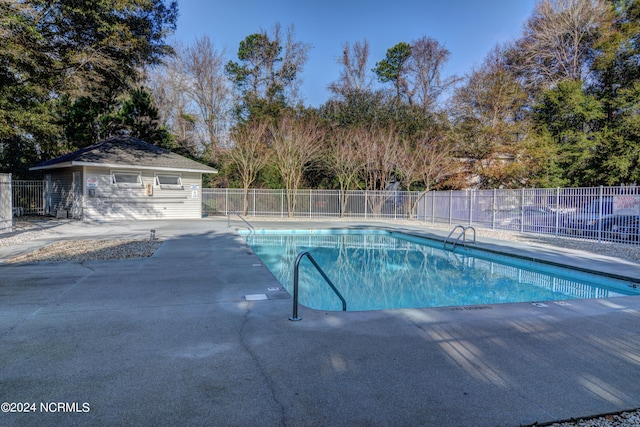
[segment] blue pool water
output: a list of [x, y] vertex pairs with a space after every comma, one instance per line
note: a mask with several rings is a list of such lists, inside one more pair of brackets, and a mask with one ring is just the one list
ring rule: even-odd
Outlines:
[[[293, 293], [293, 276], [295, 259], [301, 251], [309, 251], [346, 300], [348, 311], [449, 306], [460, 306], [523, 302], [562, 301], [578, 298], [605, 298], [626, 295], [640, 295], [640, 288], [630, 282], [474, 249], [457, 248], [454, 252], [442, 249], [442, 242], [384, 230], [260, 230], [245, 236], [247, 243], [286, 289]], [[303, 257], [299, 272], [299, 303], [317, 310], [342, 310], [341, 302], [307, 259]]]

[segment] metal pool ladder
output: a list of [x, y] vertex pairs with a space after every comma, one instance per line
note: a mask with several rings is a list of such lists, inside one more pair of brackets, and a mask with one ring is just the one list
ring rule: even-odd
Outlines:
[[230, 216], [233, 214], [237, 216], [248, 226], [251, 235], [255, 230], [253, 226], [236, 211], [234, 209], [233, 211], [229, 211], [227, 215], [228, 219], [228, 227], [230, 227]]
[[346, 311], [347, 309], [345, 300], [341, 294], [316, 261], [308, 251], [301, 251], [297, 257], [294, 266], [294, 277], [293, 300], [293, 313], [289, 320], [294, 321], [298, 321], [302, 319], [298, 315], [298, 297], [299, 265], [303, 257], [307, 257], [342, 302], [342, 311]]
[[[457, 225], [449, 234], [445, 240], [443, 245], [443, 249], [447, 249], [447, 243], [451, 243], [451, 250], [453, 250], [458, 242], [459, 242], [461, 238], [463, 242], [466, 242], [466, 234], [469, 229], [473, 231], [473, 238], [471, 243], [476, 243], [476, 231], [474, 227], [470, 226]], [[449, 240], [452, 236], [459, 228], [462, 231], [458, 234], [456, 239], [450, 242]]]

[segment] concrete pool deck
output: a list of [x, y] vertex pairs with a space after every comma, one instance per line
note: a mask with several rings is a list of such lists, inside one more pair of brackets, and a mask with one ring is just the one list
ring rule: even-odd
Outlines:
[[[0, 425], [173, 425], [350, 426], [357, 425], [518, 426], [613, 412], [640, 407], [640, 297], [622, 297], [604, 300], [573, 300], [567, 305], [549, 303], [542, 307], [527, 303], [458, 308], [407, 309], [371, 312], [325, 312], [299, 307], [300, 322], [291, 322], [292, 300], [234, 229], [244, 227], [238, 219], [228, 229], [226, 217], [189, 221], [146, 221], [126, 223], [49, 222], [57, 234], [0, 249], [0, 402], [15, 402], [14, 410], [34, 402], [27, 413], [0, 412]], [[84, 238], [148, 238], [151, 228], [164, 243], [151, 258], [77, 263], [7, 264], [2, 261], [54, 241]], [[502, 246], [557, 262], [577, 262], [614, 274], [624, 274], [640, 279], [639, 264], [590, 254], [501, 242], [479, 237], [479, 244], [495, 249]], [[258, 228], [361, 227], [361, 222], [251, 222]], [[411, 226], [374, 223], [379, 226], [410, 230]], [[267, 295], [267, 300], [246, 300], [250, 295]], [[422, 227], [414, 227], [424, 235], [432, 232]]]

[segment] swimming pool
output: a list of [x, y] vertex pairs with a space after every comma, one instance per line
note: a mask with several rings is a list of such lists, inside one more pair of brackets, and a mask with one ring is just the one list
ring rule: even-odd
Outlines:
[[[458, 247], [454, 251], [444, 250], [442, 242], [392, 231], [391, 230], [260, 230], [244, 235], [247, 243], [286, 289], [292, 294], [294, 263], [300, 251], [309, 251], [346, 300], [348, 311], [454, 306], [487, 305], [500, 303], [562, 301], [578, 298], [607, 298], [626, 295], [640, 295], [640, 287], [637, 283], [481, 250]], [[340, 300], [308, 260], [302, 258], [299, 271], [299, 303], [307, 307], [320, 310], [342, 310]]]

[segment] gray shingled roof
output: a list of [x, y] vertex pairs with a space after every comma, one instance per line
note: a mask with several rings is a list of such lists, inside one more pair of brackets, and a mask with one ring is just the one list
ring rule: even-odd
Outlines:
[[139, 139], [127, 136], [119, 136], [95, 144], [90, 146], [54, 159], [42, 162], [30, 168], [30, 170], [41, 170], [62, 168], [74, 166], [90, 166], [147, 169], [198, 172], [205, 173], [218, 173], [215, 169], [165, 149], [145, 142]]

